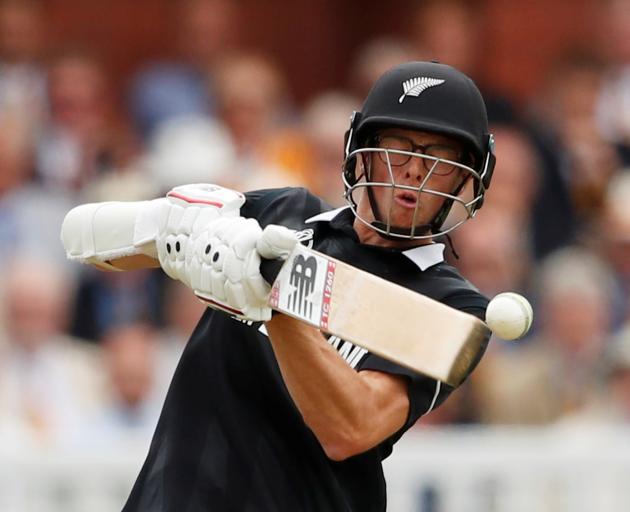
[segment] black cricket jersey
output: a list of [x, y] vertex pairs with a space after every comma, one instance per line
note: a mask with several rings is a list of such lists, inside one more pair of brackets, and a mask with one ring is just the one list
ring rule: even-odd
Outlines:
[[[453, 389], [387, 361], [345, 341], [330, 337], [328, 341], [355, 370], [377, 370], [407, 377], [410, 409], [407, 421], [401, 430], [369, 451], [339, 462], [328, 459], [315, 436], [305, 423], [286, 389], [263, 324], [239, 321], [223, 313], [207, 309], [194, 331], [175, 372], [147, 457], [123, 512], [380, 512], [386, 510], [386, 491], [381, 461], [391, 453], [393, 445], [418, 418], [441, 403]], [[262, 226], [274, 223], [298, 230], [301, 242], [343, 261], [483, 318], [488, 301], [452, 267], [443, 262], [440, 243], [404, 251], [361, 245], [352, 227], [353, 215], [349, 209], [332, 210], [326, 204], [303, 189], [287, 188], [247, 193], [241, 215], [258, 219]]]

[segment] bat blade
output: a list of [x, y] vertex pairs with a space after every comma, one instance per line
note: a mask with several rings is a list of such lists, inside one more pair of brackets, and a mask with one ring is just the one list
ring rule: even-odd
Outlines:
[[456, 387], [467, 375], [489, 332], [487, 326], [475, 316], [454, 309], [429, 298], [298, 244], [282, 266], [273, 284], [269, 304], [272, 308], [316, 327], [323, 331], [360, 346], [382, 357]]

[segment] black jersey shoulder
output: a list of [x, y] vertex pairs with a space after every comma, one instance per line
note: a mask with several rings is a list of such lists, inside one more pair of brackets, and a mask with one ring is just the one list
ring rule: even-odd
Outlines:
[[456, 268], [446, 262], [442, 262], [428, 269], [424, 272], [425, 279], [430, 283], [439, 283], [431, 297], [453, 308], [471, 313], [483, 319], [489, 301], [473, 284], [462, 276]]
[[288, 187], [284, 188], [269, 189], [246, 192], [246, 201], [241, 210], [241, 215], [245, 217], [256, 218], [263, 227], [271, 223], [280, 224], [292, 228], [297, 228], [303, 225], [305, 220], [317, 214], [333, 209], [326, 202], [311, 193], [307, 189], [299, 187]]

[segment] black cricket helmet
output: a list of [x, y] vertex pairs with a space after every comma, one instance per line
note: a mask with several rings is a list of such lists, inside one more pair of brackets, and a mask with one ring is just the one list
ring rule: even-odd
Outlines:
[[[425, 239], [446, 234], [473, 216], [482, 206], [485, 193], [490, 184], [495, 162], [493, 150], [494, 142], [488, 128], [486, 107], [480, 92], [471, 79], [451, 66], [434, 62], [408, 62], [389, 70], [376, 81], [359, 112], [354, 112], [345, 139], [345, 158], [342, 170], [345, 191], [344, 195], [358, 219], [388, 238]], [[429, 224], [408, 227], [392, 226], [388, 214], [381, 215], [374, 200], [373, 187], [388, 187], [394, 189], [411, 189], [417, 198], [414, 220], [424, 194], [438, 195], [444, 198], [442, 207]], [[377, 136], [380, 130], [394, 127], [429, 132], [454, 138], [463, 145], [465, 154], [455, 162], [445, 160], [439, 155], [435, 156], [404, 150], [378, 147]], [[392, 157], [401, 155], [423, 159], [428, 172], [419, 187], [396, 185], [391, 163]], [[445, 162], [455, 166], [466, 178], [449, 194], [432, 190], [426, 184], [437, 167]], [[371, 155], [380, 152], [381, 159], [388, 164], [390, 183], [371, 182], [370, 169]], [[366, 188], [375, 220], [362, 218], [358, 213], [354, 192]], [[442, 227], [454, 203], [462, 207], [464, 214], [450, 226]], [[465, 185], [472, 180], [472, 188]]]

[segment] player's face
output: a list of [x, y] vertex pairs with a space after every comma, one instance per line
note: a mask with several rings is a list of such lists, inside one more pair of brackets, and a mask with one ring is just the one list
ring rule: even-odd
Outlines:
[[[442, 135], [397, 128], [390, 128], [378, 133], [373, 147], [390, 150], [367, 153], [367, 164], [370, 170], [370, 176], [368, 181], [387, 184], [392, 186], [375, 186], [371, 188], [378, 212], [371, 212], [372, 208], [365, 193], [358, 207], [366, 214], [379, 217], [377, 220], [398, 228], [409, 228], [413, 225], [418, 226], [428, 226], [438, 213], [446, 200], [439, 193], [449, 194], [459, 187], [465, 178], [463, 171], [458, 167], [444, 161], [462, 162], [463, 147], [458, 141]], [[396, 151], [427, 155], [434, 158], [422, 158], [401, 153]], [[422, 192], [410, 188], [421, 188]]]

